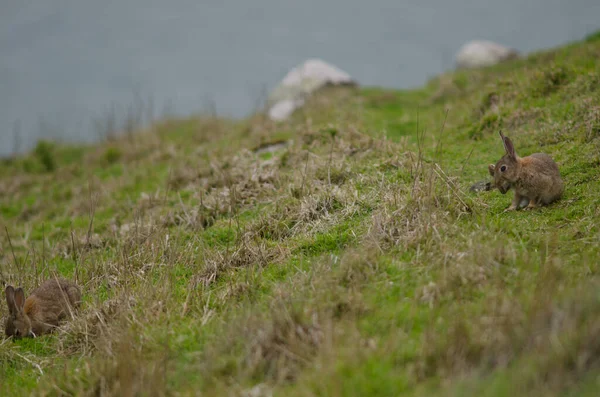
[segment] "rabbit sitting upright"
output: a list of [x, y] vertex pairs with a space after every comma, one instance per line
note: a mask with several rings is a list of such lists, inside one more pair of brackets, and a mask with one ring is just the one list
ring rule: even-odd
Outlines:
[[81, 300], [81, 293], [78, 285], [63, 279], [51, 279], [46, 281], [33, 291], [26, 300], [24, 290], [20, 287], [16, 289], [10, 285], [6, 287], [5, 292], [9, 313], [5, 326], [5, 332], [8, 337], [12, 336], [16, 338], [38, 336], [50, 332], [59, 325], [59, 321], [63, 319], [73, 311], [79, 308]]
[[564, 185], [557, 165], [549, 155], [542, 153], [536, 153], [522, 158], [517, 155], [512, 141], [500, 132], [506, 153], [497, 163], [488, 165], [489, 172], [494, 178], [494, 186], [498, 188], [503, 195], [511, 188], [515, 189], [515, 194], [511, 205], [505, 211], [515, 210], [521, 206], [527, 206], [526, 209], [532, 209], [542, 205], [547, 205], [557, 200], [562, 196]]

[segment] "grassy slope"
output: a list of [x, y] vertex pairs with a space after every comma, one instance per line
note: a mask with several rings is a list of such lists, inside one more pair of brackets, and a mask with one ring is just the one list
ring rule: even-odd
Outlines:
[[[52, 337], [0, 342], [0, 395], [115, 394], [243, 395], [248, 392], [292, 396], [317, 395], [593, 395], [600, 385], [599, 205], [600, 177], [600, 39], [596, 38], [490, 69], [443, 75], [421, 90], [397, 92], [380, 89], [336, 90], [318, 97], [288, 125], [274, 125], [257, 116], [237, 123], [206, 117], [166, 121], [136, 135], [92, 147], [39, 146], [33, 154], [0, 165], [0, 215], [12, 241], [2, 232], [1, 278], [31, 290], [41, 278], [57, 273], [80, 280], [86, 299], [81, 315]], [[514, 139], [519, 154], [545, 151], [558, 161], [567, 186], [563, 201], [532, 212], [502, 213], [511, 200], [495, 191], [474, 195], [467, 187], [487, 177], [487, 165], [502, 156], [498, 128]], [[271, 154], [252, 151], [261, 145], [291, 138], [292, 144]]]

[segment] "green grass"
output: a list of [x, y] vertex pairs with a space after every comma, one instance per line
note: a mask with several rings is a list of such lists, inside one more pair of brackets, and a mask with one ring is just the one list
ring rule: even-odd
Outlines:
[[[78, 147], [41, 143], [32, 153], [0, 163], [0, 207], [1, 223], [0, 278], [29, 290], [54, 273], [78, 280], [84, 291], [83, 311], [54, 334], [32, 340], [0, 341], [0, 395], [248, 395], [249, 391], [285, 396], [336, 395], [480, 396], [535, 395], [592, 396], [600, 385], [600, 226], [600, 70], [598, 33], [581, 42], [481, 70], [461, 71], [438, 76], [419, 90], [397, 91], [375, 88], [330, 89], [313, 98], [288, 124], [272, 124], [260, 114], [239, 122], [207, 116], [164, 121], [121, 140]], [[534, 211], [503, 212], [512, 198], [495, 191], [472, 194], [470, 184], [488, 179], [487, 166], [503, 155], [498, 129], [512, 138], [520, 156], [543, 150], [558, 162], [566, 187], [563, 199]], [[290, 140], [290, 145], [259, 155], [254, 150]], [[1, 305], [0, 318], [8, 314]]]

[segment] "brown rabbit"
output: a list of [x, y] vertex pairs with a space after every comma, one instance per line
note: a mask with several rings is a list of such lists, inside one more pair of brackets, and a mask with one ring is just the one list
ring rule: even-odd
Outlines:
[[557, 200], [562, 196], [564, 185], [557, 165], [549, 155], [542, 153], [536, 153], [522, 158], [517, 155], [512, 141], [500, 132], [506, 153], [495, 165], [489, 164], [489, 172], [494, 178], [494, 186], [498, 188], [503, 195], [511, 188], [515, 189], [515, 194], [511, 205], [506, 211], [516, 210], [521, 204], [529, 209], [542, 205], [547, 205]]
[[5, 292], [9, 313], [5, 326], [5, 332], [8, 337], [12, 336], [16, 338], [25, 337], [33, 337], [48, 333], [58, 326], [60, 320], [79, 308], [81, 300], [81, 293], [78, 285], [63, 279], [51, 279], [46, 281], [33, 291], [30, 296], [25, 299], [25, 294], [22, 288], [15, 289], [10, 285], [6, 287]]

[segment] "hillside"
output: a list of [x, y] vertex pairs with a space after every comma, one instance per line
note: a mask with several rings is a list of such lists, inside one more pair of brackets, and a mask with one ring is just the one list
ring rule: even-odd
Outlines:
[[[79, 280], [85, 295], [81, 314], [53, 335], [20, 341], [0, 340], [0, 395], [247, 395], [306, 396], [425, 395], [429, 396], [596, 395], [600, 382], [600, 205], [600, 33], [584, 41], [484, 70], [455, 72], [438, 77], [419, 90], [397, 91], [375, 88], [332, 89], [315, 98], [287, 124], [272, 124], [260, 115], [237, 122], [204, 115], [183, 120], [163, 120], [144, 131], [90, 147], [41, 144], [30, 155], [6, 160], [0, 166], [0, 279], [31, 291], [41, 280], [55, 274]], [[487, 164], [496, 162], [504, 152], [497, 130], [512, 138], [521, 156], [543, 150], [558, 162], [567, 188], [562, 201], [534, 211], [503, 212], [513, 197], [495, 191], [472, 193], [471, 184], [488, 179]], [[8, 308], [2, 303], [0, 317], [5, 318]]]

